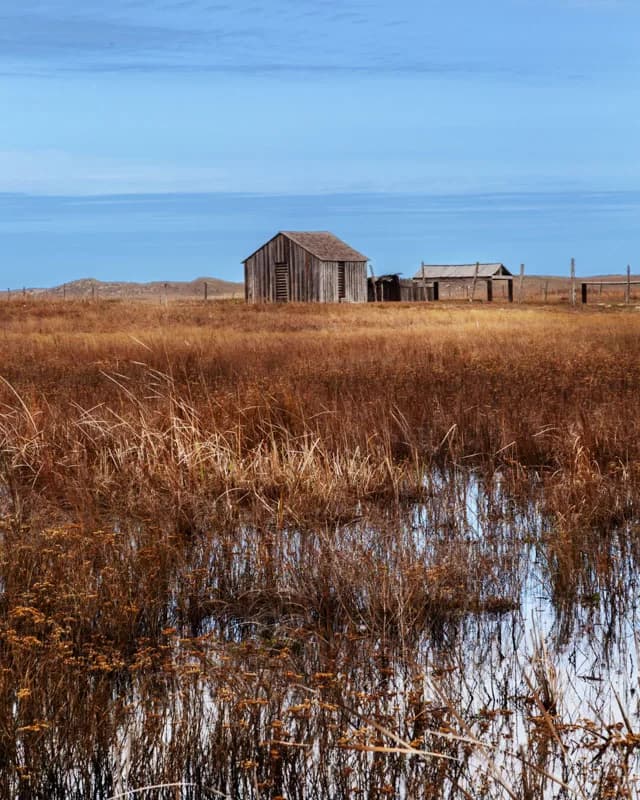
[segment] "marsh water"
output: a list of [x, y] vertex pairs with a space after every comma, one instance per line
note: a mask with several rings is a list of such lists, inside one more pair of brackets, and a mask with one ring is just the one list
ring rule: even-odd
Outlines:
[[[123, 798], [138, 787], [151, 797], [316, 798], [339, 797], [458, 798], [637, 797], [640, 762], [638, 530], [634, 523], [610, 530], [563, 531], [566, 521], [545, 511], [545, 488], [537, 479], [517, 488], [499, 473], [488, 480], [461, 470], [426, 477], [423, 497], [415, 500], [353, 509], [353, 516], [314, 527], [242, 524], [226, 530], [206, 527], [179, 546], [155, 608], [139, 619], [141, 644], [128, 665], [92, 667], [76, 686], [88, 705], [101, 705], [100, 723], [83, 731], [70, 718], [40, 731], [39, 747], [67, 755], [37, 784], [8, 783], [18, 796]], [[125, 540], [129, 552], [145, 553], [144, 526], [120, 520], [109, 529], [110, 546]], [[33, 758], [33, 725], [17, 729], [18, 761]], [[148, 646], [155, 626], [162, 645]]]
[[[640, 718], [638, 666], [638, 543], [636, 527], [572, 534], [570, 546], [560, 535], [557, 522], [544, 514], [544, 489], [534, 483], [516, 499], [498, 474], [487, 484], [472, 473], [429, 477], [426, 499], [394, 509], [356, 509], [352, 519], [313, 530], [244, 527], [231, 540], [203, 537], [197, 568], [201, 577], [199, 610], [174, 607], [174, 619], [191, 624], [192, 634], [224, 643], [214, 658], [216, 666], [201, 669], [190, 693], [201, 721], [200, 746], [207, 752], [218, 735], [217, 747], [229, 760], [215, 772], [215, 788], [228, 796], [301, 797], [628, 797], [638, 791]], [[127, 759], [119, 764], [122, 775], [128, 772]], [[232, 665], [232, 680], [223, 665]]]

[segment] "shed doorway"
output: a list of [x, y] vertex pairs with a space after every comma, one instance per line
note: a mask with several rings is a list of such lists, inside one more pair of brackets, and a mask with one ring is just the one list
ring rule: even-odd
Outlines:
[[275, 298], [276, 302], [288, 302], [290, 298], [289, 273], [288, 264], [285, 262], [279, 262], [275, 264]]
[[346, 295], [345, 272], [345, 262], [338, 262], [338, 299], [341, 300], [345, 299]]

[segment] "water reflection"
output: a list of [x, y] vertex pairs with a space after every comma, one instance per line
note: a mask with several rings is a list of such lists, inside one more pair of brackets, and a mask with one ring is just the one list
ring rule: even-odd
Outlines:
[[[40, 751], [68, 754], [71, 764], [88, 758], [93, 768], [71, 775], [62, 758], [56, 772], [41, 770], [40, 796], [101, 797], [152, 783], [182, 781], [182, 797], [219, 796], [257, 798], [395, 797], [412, 798], [632, 796], [640, 764], [640, 708], [638, 704], [638, 530], [569, 530], [545, 511], [544, 484], [534, 479], [525, 488], [503, 475], [482, 476], [456, 471], [427, 476], [422, 501], [399, 508], [361, 505], [350, 521], [314, 527], [243, 524], [212, 527], [189, 539], [124, 521], [108, 535], [108, 548], [118, 548], [123, 567], [149, 552], [153, 535], [170, 551], [155, 595], [137, 614], [138, 647], [117, 666], [85, 673], [59, 664], [58, 685], [68, 678], [70, 691], [101, 711], [100, 722], [80, 735], [77, 723], [61, 721], [38, 732]], [[19, 702], [13, 701], [15, 747], [26, 755], [32, 732], [21, 731]], [[15, 796], [21, 780], [16, 772], [6, 785]], [[155, 797], [175, 797], [175, 790], [157, 790]]]
[[[571, 542], [571, 553], [554, 520], [543, 516], [542, 487], [533, 483], [524, 497], [510, 495], [508, 482], [495, 475], [488, 484], [472, 474], [431, 477], [427, 499], [406, 509], [370, 510], [345, 525], [317, 530], [242, 528], [231, 545], [223, 538], [203, 540], [202, 563], [206, 564], [202, 592], [219, 612], [198, 618], [198, 631], [211, 631], [240, 647], [249, 640], [283, 654], [297, 680], [281, 702], [294, 708], [309, 702], [327, 702], [340, 719], [330, 724], [349, 760], [323, 751], [314, 738], [328, 736], [322, 722], [291, 735], [302, 739], [324, 764], [325, 786], [338, 787], [340, 769], [369, 775], [378, 768], [393, 796], [475, 796], [490, 764], [518, 794], [526, 780], [533, 796], [557, 796], [560, 784], [543, 775], [550, 770], [566, 787], [563, 792], [598, 796], [605, 773], [621, 769], [611, 731], [638, 731], [637, 531], [592, 531]], [[425, 760], [387, 754], [384, 769], [374, 757], [375, 747], [398, 745], [375, 726], [381, 724], [407, 742], [463, 759], [464, 768], [442, 770], [438, 793], [428, 795]], [[630, 742], [624, 769], [638, 765], [637, 748]], [[486, 780], [495, 787], [486, 796], [506, 796], [495, 774]], [[242, 656], [235, 667], [246, 669]]]

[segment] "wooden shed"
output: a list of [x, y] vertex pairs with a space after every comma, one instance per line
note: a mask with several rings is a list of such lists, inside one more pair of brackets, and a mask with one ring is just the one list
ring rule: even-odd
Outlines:
[[281, 231], [244, 260], [245, 280], [245, 300], [251, 303], [272, 302], [367, 302], [367, 292], [366, 257], [329, 232], [307, 232]]
[[417, 284], [431, 282], [437, 282], [440, 288], [440, 296], [451, 294], [452, 290], [458, 289], [468, 293], [470, 287], [474, 286], [477, 281], [485, 283], [488, 302], [493, 300], [493, 292], [494, 282], [502, 282], [506, 283], [509, 302], [513, 302], [513, 274], [501, 263], [484, 263], [479, 262], [473, 264], [435, 265], [422, 263], [420, 268], [415, 274], [413, 279]]

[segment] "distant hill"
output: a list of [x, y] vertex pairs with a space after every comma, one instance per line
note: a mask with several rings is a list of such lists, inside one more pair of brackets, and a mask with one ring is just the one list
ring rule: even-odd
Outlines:
[[[208, 298], [244, 298], [244, 284], [210, 277], [199, 277], [191, 281], [113, 282], [100, 281], [94, 278], [85, 278], [50, 288], [35, 288], [26, 290], [29, 295], [75, 299], [127, 299], [156, 301], [162, 299], [184, 300], [203, 299], [205, 283]], [[523, 285], [523, 295], [526, 302], [569, 301], [571, 286], [570, 278], [562, 276], [525, 274]], [[593, 284], [589, 289], [589, 302], [621, 302], [624, 296], [625, 274], [576, 277], [576, 289], [579, 298], [581, 281], [585, 280]], [[440, 285], [440, 300], [457, 300], [467, 298], [472, 280], [455, 282], [442, 281]], [[507, 292], [506, 282], [498, 281], [494, 286], [494, 299], [498, 301], [505, 300]], [[514, 275], [514, 300], [518, 300], [520, 279], [516, 271]], [[484, 281], [479, 281], [476, 297], [480, 300], [485, 296]], [[599, 281], [615, 281], [619, 286], [597, 286]], [[632, 286], [632, 299], [640, 296], [640, 286]], [[631, 275], [632, 281], [640, 280], [640, 275]], [[19, 295], [19, 290], [14, 290], [11, 295]]]
[[88, 298], [95, 297], [106, 298], [153, 299], [166, 296], [173, 299], [203, 298], [206, 284], [208, 298], [237, 297], [244, 297], [244, 284], [240, 282], [232, 282], [210, 277], [199, 277], [191, 281], [156, 281], [144, 283], [132, 282], [106, 282], [91, 278], [84, 278], [51, 288], [30, 289], [28, 293], [73, 298]]

